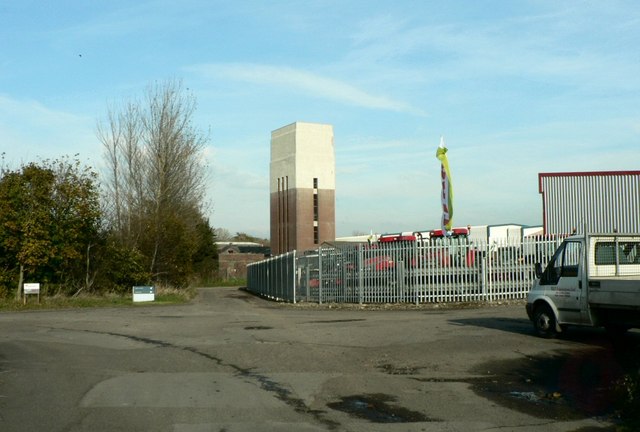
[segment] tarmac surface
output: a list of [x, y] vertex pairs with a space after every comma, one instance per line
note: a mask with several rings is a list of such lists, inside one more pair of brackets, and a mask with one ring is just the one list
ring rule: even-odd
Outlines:
[[[202, 288], [192, 304], [175, 306], [141, 305], [134, 307], [0, 313], [0, 431], [173, 431], [177, 432], [296, 431], [613, 431], [612, 393], [607, 385], [622, 374], [615, 351], [600, 331], [580, 328], [558, 339], [548, 340], [534, 336], [522, 303], [465, 308], [434, 307], [414, 308], [280, 304], [254, 296], [237, 288]], [[625, 344], [640, 346], [640, 333], [629, 332]]]

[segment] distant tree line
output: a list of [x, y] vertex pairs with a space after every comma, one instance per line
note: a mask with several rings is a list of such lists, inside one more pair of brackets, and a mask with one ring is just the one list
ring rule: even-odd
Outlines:
[[234, 236], [227, 229], [223, 228], [215, 228], [214, 232], [217, 242], [253, 242], [258, 243], [264, 246], [269, 246], [270, 243], [269, 239], [260, 238], [243, 232], [237, 232]]
[[216, 276], [217, 254], [214, 231], [204, 213], [206, 170], [203, 151], [208, 138], [193, 127], [192, 118], [196, 107], [194, 98], [185, 92], [179, 82], [171, 81], [149, 87], [142, 101], [130, 101], [120, 109], [110, 109], [106, 119], [98, 124], [97, 134], [105, 152], [105, 171], [101, 183], [93, 170], [82, 166], [77, 159], [64, 158], [52, 161], [32, 162], [17, 169], [0, 168], [0, 296], [20, 296], [23, 282], [40, 282], [49, 293], [74, 294], [80, 292], [129, 291], [133, 285], [154, 284], [181, 287], [194, 283], [206, 283]]

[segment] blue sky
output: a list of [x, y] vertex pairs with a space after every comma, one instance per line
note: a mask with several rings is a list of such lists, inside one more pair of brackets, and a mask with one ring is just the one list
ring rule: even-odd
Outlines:
[[339, 237], [357, 232], [396, 232], [440, 227], [439, 162], [434, 156], [441, 134], [446, 138], [455, 194], [454, 226], [508, 223], [541, 224], [542, 210], [536, 175], [544, 171], [640, 170], [640, 3], [635, 0], [579, 1], [371, 1], [202, 1], [0, 1], [0, 151], [10, 167], [36, 160], [77, 154], [82, 161], [101, 170], [103, 151], [94, 131], [111, 105], [141, 96], [150, 83], [178, 78], [197, 98], [196, 126], [211, 137], [205, 153], [209, 166], [210, 221], [214, 227], [268, 237], [270, 131], [297, 121], [328, 123], [334, 126], [337, 173], [336, 226]]

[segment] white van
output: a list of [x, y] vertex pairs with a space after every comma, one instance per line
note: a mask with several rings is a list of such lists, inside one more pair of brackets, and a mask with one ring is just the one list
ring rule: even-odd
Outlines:
[[544, 337], [553, 337], [570, 325], [601, 326], [614, 333], [622, 333], [631, 328], [640, 328], [640, 234], [612, 234], [595, 234], [568, 237], [558, 248], [543, 272], [538, 263], [536, 269], [537, 277], [527, 297], [526, 311], [537, 333]]

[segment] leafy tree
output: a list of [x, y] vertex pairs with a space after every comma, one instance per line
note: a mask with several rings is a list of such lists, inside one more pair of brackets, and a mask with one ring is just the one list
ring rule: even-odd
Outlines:
[[77, 160], [72, 164], [67, 161], [57, 161], [52, 165], [55, 175], [55, 182], [52, 194], [53, 205], [51, 209], [52, 217], [52, 234], [57, 247], [54, 259], [58, 279], [62, 281], [66, 279], [76, 282], [84, 280], [84, 288], [91, 288], [91, 248], [96, 245], [102, 214], [100, 208], [100, 204], [96, 173], [87, 168], [82, 168]]
[[50, 234], [51, 218], [50, 209], [53, 204], [51, 194], [54, 181], [54, 175], [52, 170], [31, 164], [18, 171], [5, 171], [0, 182], [0, 248], [2, 248], [2, 263], [5, 270], [13, 279], [17, 275], [16, 286], [16, 297], [19, 298], [26, 271], [32, 275], [37, 276], [38, 271], [48, 265], [53, 256], [52, 239]]
[[[21, 287], [26, 277], [45, 283], [63, 283], [76, 287], [89, 284], [91, 246], [97, 236], [100, 219], [99, 198], [94, 173], [88, 168], [81, 168], [78, 161], [72, 162], [64, 159], [51, 162], [46, 160], [40, 164], [31, 163], [16, 171], [4, 170], [0, 181], [0, 280], [14, 282], [18, 299], [21, 295]], [[11, 290], [5, 286], [6, 291]]]
[[100, 244], [97, 249], [96, 259], [99, 269], [96, 273], [95, 278], [95, 286], [104, 291], [120, 293], [130, 292], [132, 286], [149, 284], [151, 280], [151, 275], [146, 271], [145, 260], [143, 255], [137, 250], [129, 247], [116, 240], [114, 236], [108, 236]]
[[216, 231], [209, 224], [209, 220], [204, 220], [196, 226], [196, 248], [193, 260], [194, 273], [200, 283], [207, 283], [213, 280], [218, 271], [218, 251], [215, 243], [216, 239]]

